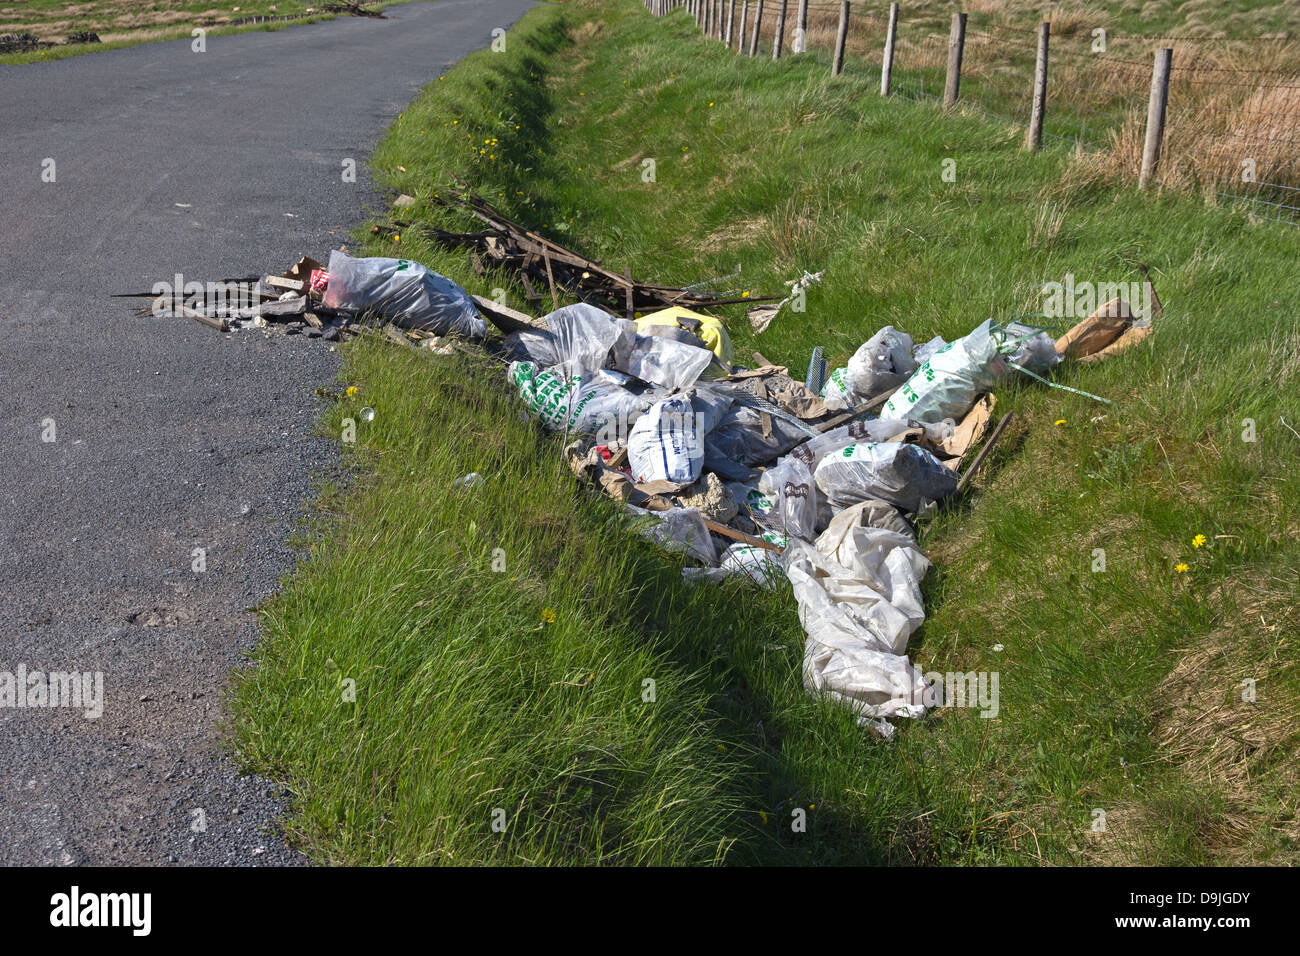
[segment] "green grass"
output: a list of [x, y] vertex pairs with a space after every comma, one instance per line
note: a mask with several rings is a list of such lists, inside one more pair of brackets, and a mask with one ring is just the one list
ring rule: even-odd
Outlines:
[[[743, 270], [734, 287], [771, 293], [805, 269], [826, 271], [804, 314], [784, 313], [756, 339], [739, 309], [722, 310], [742, 357], [753, 347], [801, 372], [815, 343], [838, 365], [884, 323], [922, 339], [1037, 310], [1044, 280], [1131, 281], [1145, 262], [1167, 309], [1151, 341], [1101, 365], [1062, 368], [1058, 381], [1119, 401], [1119, 409], [1030, 383], [1000, 387], [997, 407], [1017, 414], [966, 505], [941, 513], [921, 537], [936, 566], [926, 583], [928, 619], [910, 648], [923, 671], [996, 670], [1000, 675], [1000, 716], [939, 710], [882, 743], [856, 727], [849, 713], [802, 691], [799, 669], [804, 638], [790, 592], [683, 586], [674, 560], [629, 533], [616, 507], [577, 485], [560, 461], [560, 439], [539, 434], [489, 358], [418, 356], [369, 339], [346, 347], [345, 380], [360, 390], [329, 410], [332, 433], [363, 404], [378, 410], [345, 453], [357, 476], [345, 492], [325, 497], [304, 564], [265, 611], [266, 639], [235, 693], [235, 744], [249, 767], [281, 778], [296, 794], [290, 832], [316, 860], [352, 863], [1215, 863], [1295, 860], [1297, 590], [1300, 580], [1296, 480], [1299, 367], [1294, 276], [1300, 233], [1175, 194], [1144, 194], [1088, 176], [1056, 150], [1028, 156], [1007, 128], [878, 95], [867, 79], [831, 79], [813, 58], [743, 60], [700, 38], [685, 16], [650, 19], [638, 4], [591, 0], [533, 11], [510, 33], [506, 53], [476, 53], [434, 84], [398, 119], [372, 159], [381, 182], [422, 199], [401, 231], [380, 219], [363, 252], [412, 256], [478, 292], [522, 293], [506, 275], [475, 276], [465, 255], [434, 248], [418, 223], [468, 224], [423, 202], [459, 175], [508, 213], [639, 277], [682, 284]], [[487, 481], [466, 490], [453, 481], [474, 470]], [[657, 182], [643, 182], [641, 159], [656, 159]], [[1239, 702], [1245, 678], [1256, 681], [1256, 703]], [[808, 832], [791, 831], [795, 809], [807, 810]], [[357, 702], [342, 700], [342, 680], [356, 680]], [[1107, 832], [1091, 832], [1096, 809], [1106, 811]], [[1096, 548], [1106, 549], [1106, 572], [1092, 572]], [[494, 808], [509, 821], [503, 834], [490, 827]], [[956, 182], [940, 177], [947, 158], [956, 159]]]

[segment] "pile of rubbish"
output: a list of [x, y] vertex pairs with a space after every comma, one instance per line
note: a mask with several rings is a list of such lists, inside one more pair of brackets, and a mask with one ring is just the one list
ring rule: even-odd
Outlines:
[[1055, 341], [1040, 327], [985, 321], [959, 340], [917, 343], [889, 325], [870, 337], [817, 394], [780, 366], [738, 367], [726, 330], [716, 318], [676, 307], [628, 321], [589, 304], [567, 306], [505, 336], [508, 379], [531, 414], [550, 430], [564, 433], [571, 470], [635, 512], [656, 520], [648, 536], [689, 556], [695, 564], [682, 572], [691, 581], [719, 581], [733, 576], [765, 588], [789, 579], [807, 638], [803, 670], [806, 687], [851, 705], [861, 722], [889, 736], [888, 718], [915, 717], [941, 701], [942, 688], [928, 687], [905, 653], [908, 640], [925, 619], [920, 584], [931, 564], [917, 545], [914, 519], [962, 489], [1006, 424], [1005, 416], [964, 476], [957, 469], [988, 428], [997, 383], [1020, 373], [1035, 377], [1066, 360], [1116, 352], [1149, 334], [1149, 321], [1138, 322], [1117, 299]]
[[[421, 229], [431, 239], [447, 248], [471, 249], [473, 267], [481, 275], [490, 267], [511, 270], [525, 289], [525, 298], [533, 305], [548, 300], [557, 309], [560, 290], [587, 302], [603, 304], [631, 318], [637, 311], [675, 306], [698, 308], [768, 301], [768, 296], [714, 294], [697, 287], [671, 287], [633, 280], [629, 271], [622, 275], [513, 221], [476, 195], [452, 193], [430, 200], [438, 205], [464, 209], [485, 225], [485, 230], [471, 233], [453, 232], [422, 224]], [[407, 227], [409, 223], [394, 220], [394, 226]], [[399, 206], [412, 197], [403, 196], [398, 199]]]
[[[1045, 382], [1041, 374], [1069, 359], [1095, 362], [1150, 335], [1151, 316], [1139, 320], [1116, 298], [1054, 341], [1041, 327], [987, 320], [951, 343], [937, 337], [921, 344], [890, 325], [880, 329], [816, 390], [816, 368], [803, 383], [756, 353], [756, 368], [737, 364], [732, 342], [721, 320], [676, 304], [629, 320], [588, 302], [561, 307], [538, 319], [478, 296], [411, 260], [354, 257], [332, 251], [326, 266], [305, 257], [283, 274], [233, 280], [256, 301], [233, 305], [204, 287], [155, 287], [148, 312], [185, 316], [223, 330], [248, 322], [296, 323], [328, 336], [379, 324], [393, 341], [446, 353], [454, 340], [482, 340], [507, 366], [505, 376], [531, 416], [565, 438], [564, 453], [573, 472], [636, 514], [646, 536], [689, 557], [686, 580], [715, 583], [731, 578], [765, 589], [789, 580], [806, 634], [803, 675], [807, 687], [850, 705], [862, 723], [890, 736], [889, 718], [916, 717], [941, 702], [942, 688], [929, 687], [906, 653], [908, 640], [924, 621], [921, 583], [931, 564], [918, 546], [914, 522], [940, 502], [961, 493], [1007, 424], [1005, 414], [966, 469], [962, 463], [989, 429], [997, 384], [1022, 373]], [[505, 334], [487, 340], [488, 322]]]

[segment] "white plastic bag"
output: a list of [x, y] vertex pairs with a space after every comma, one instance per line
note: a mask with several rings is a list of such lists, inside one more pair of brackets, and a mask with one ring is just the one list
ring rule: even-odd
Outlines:
[[700, 420], [705, 416], [697, 414], [688, 396], [675, 396], [653, 404], [646, 413], [636, 420], [628, 437], [629, 464], [636, 483], [661, 480], [683, 485], [693, 483], [701, 475], [705, 451], [704, 439], [708, 424]]
[[885, 326], [858, 349], [847, 364], [847, 383], [856, 400], [853, 404], [859, 404], [889, 390], [895, 389], [918, 368], [911, 354], [913, 346], [910, 336], [896, 330], [891, 326]]
[[814, 476], [818, 488], [834, 506], [843, 507], [870, 499], [881, 499], [907, 512], [916, 512], [925, 501], [936, 501], [954, 492], [959, 476], [938, 461], [933, 454], [916, 445], [902, 442], [858, 442], [825, 456], [817, 466]]
[[978, 394], [989, 389], [1006, 371], [1005, 359], [999, 355], [999, 342], [991, 335], [991, 320], [987, 320], [972, 332], [937, 351], [887, 400], [881, 411], [881, 418], [910, 419], [925, 423], [936, 423], [948, 418], [958, 421], [969, 411]]
[[634, 325], [590, 304], [580, 303], [564, 307], [549, 314], [544, 319], [552, 339], [557, 360], [551, 371], [565, 378], [576, 375], [585, 376], [606, 366], [612, 347]]
[[676, 508], [666, 511], [651, 512], [629, 506], [629, 510], [653, 516], [660, 520], [643, 531], [644, 536], [668, 549], [684, 553], [714, 568], [719, 562], [716, 546], [699, 510], [695, 508]]
[[336, 250], [331, 252], [328, 267], [329, 281], [324, 294], [324, 304], [327, 308], [357, 313], [372, 312], [405, 328], [427, 330], [439, 335], [453, 334], [469, 338], [482, 338], [486, 332], [486, 324], [468, 294], [454, 282], [410, 260], [377, 257], [354, 258]]
[[855, 397], [849, 383], [847, 367], [841, 367], [833, 370], [827, 377], [820, 392], [820, 396], [827, 408], [836, 411], [843, 411], [852, 407], [855, 402]]
[[[779, 562], [779, 554], [769, 549], [737, 542], [726, 549], [722, 557], [720, 565], [721, 569], [729, 574], [745, 575], [752, 582], [761, 587], [772, 588], [785, 574]], [[786, 540], [780, 536], [765, 534], [763, 538], [784, 548]]]
[[709, 350], [657, 335], [634, 334], [625, 354], [616, 354], [615, 367], [649, 383], [673, 390], [686, 388], [694, 384], [715, 357]]

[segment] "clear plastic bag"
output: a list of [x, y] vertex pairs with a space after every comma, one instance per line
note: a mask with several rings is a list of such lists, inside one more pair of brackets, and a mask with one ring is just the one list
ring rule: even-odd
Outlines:
[[859, 404], [889, 390], [896, 388], [916, 370], [917, 364], [911, 354], [913, 346], [911, 337], [886, 325], [858, 349], [847, 364], [847, 383], [856, 400], [853, 404]]
[[934, 455], [917, 445], [900, 442], [867, 443], [859, 442], [827, 455], [817, 466], [814, 475], [817, 487], [835, 507], [843, 507], [871, 499], [881, 499], [907, 512], [916, 512], [924, 502], [939, 500], [955, 491], [958, 475], [938, 461]]
[[482, 338], [486, 332], [486, 324], [468, 294], [454, 282], [410, 260], [377, 257], [355, 258], [336, 250], [331, 252], [328, 268], [329, 278], [323, 301], [327, 308], [361, 314], [370, 311], [405, 328], [427, 330], [439, 335], [456, 335], [468, 338]]
[[989, 389], [1007, 371], [1006, 361], [999, 353], [1000, 342], [992, 335], [991, 320], [987, 320], [972, 332], [935, 352], [885, 403], [881, 411], [881, 418], [910, 419], [925, 423], [936, 423], [948, 418], [959, 420], [969, 411], [978, 394]]
[[610, 353], [616, 343], [634, 327], [632, 323], [618, 318], [592, 305], [579, 303], [556, 310], [544, 318], [553, 341], [557, 360], [552, 370], [563, 377], [584, 376], [607, 366]]
[[789, 537], [811, 540], [815, 537], [818, 518], [818, 492], [811, 472], [803, 460], [788, 454], [777, 465], [764, 472], [760, 479], [759, 490], [775, 499], [776, 509], [771, 513], [773, 526], [782, 531]]

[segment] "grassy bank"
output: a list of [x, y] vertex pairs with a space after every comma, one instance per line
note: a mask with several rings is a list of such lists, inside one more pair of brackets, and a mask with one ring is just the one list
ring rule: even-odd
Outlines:
[[[1019, 136], [979, 120], [879, 97], [867, 79], [831, 79], [810, 60], [743, 60], [700, 38], [685, 16], [651, 19], [636, 2], [590, 1], [534, 10], [510, 34], [505, 52], [475, 54], [433, 85], [399, 119], [372, 159], [381, 182], [419, 198], [410, 227], [382, 226], [364, 252], [417, 258], [480, 293], [501, 286], [522, 304], [509, 276], [475, 276], [465, 256], [433, 247], [418, 222], [456, 223], [423, 203], [457, 174], [510, 214], [621, 269], [674, 284], [739, 273], [734, 288], [773, 292], [805, 270], [827, 272], [802, 314], [785, 312], [756, 339], [739, 309], [723, 313], [738, 344], [801, 371], [815, 343], [838, 365], [881, 324], [953, 339], [985, 319], [1039, 311], [1043, 281], [1131, 282], [1145, 263], [1167, 308], [1153, 340], [1105, 364], [1062, 370], [1059, 381], [1118, 401], [1118, 409], [1037, 385], [1006, 385], [997, 402], [1017, 415], [967, 506], [941, 515], [921, 539], [937, 566], [927, 582], [927, 620], [910, 651], [923, 671], [998, 671], [1000, 714], [943, 709], [881, 743], [856, 727], [847, 712], [804, 694], [799, 673], [803, 636], [790, 593], [684, 587], [672, 559], [627, 533], [615, 507], [582, 491], [558, 462], [559, 440], [541, 436], [504, 387], [504, 368], [481, 358], [416, 356], [373, 341], [348, 346], [346, 381], [359, 389], [328, 413], [335, 431], [364, 404], [377, 410], [345, 450], [359, 477], [345, 494], [327, 497], [308, 560], [266, 612], [260, 663], [237, 688], [235, 739], [249, 766], [284, 779], [297, 795], [291, 830], [317, 860], [344, 862], [1085, 862], [1197, 863], [1289, 860], [1294, 855], [1297, 583], [1297, 423], [1296, 232], [1175, 195], [1142, 195], [1086, 175], [1062, 153], [1023, 154]], [[454, 480], [472, 471], [486, 480], [464, 489]], [[791, 829], [796, 809], [806, 811], [807, 832]]]

